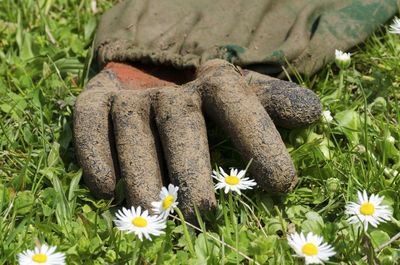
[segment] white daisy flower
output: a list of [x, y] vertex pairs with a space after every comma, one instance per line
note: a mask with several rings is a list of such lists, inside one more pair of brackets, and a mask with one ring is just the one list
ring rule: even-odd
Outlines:
[[392, 214], [391, 210], [389, 210], [387, 205], [380, 205], [384, 198], [374, 194], [372, 194], [369, 199], [365, 189], [362, 194], [359, 190], [358, 195], [357, 203], [353, 202], [349, 202], [345, 207], [345, 214], [353, 215], [347, 221], [351, 224], [356, 224], [360, 225], [362, 222], [364, 225], [364, 230], [367, 231], [369, 222], [372, 226], [376, 227], [380, 222], [389, 221]]
[[398, 34], [400, 34], [400, 20], [399, 18], [396, 18], [395, 17], [394, 22], [390, 27], [389, 33]]
[[178, 206], [177, 197], [177, 193], [179, 189], [179, 187], [172, 184], [169, 184], [168, 189], [164, 187], [162, 187], [160, 194], [160, 198], [161, 200], [156, 202], [152, 202], [154, 212], [160, 214], [161, 217], [165, 219], [167, 218], [170, 212], [174, 213], [174, 208]]
[[166, 232], [160, 230], [166, 228], [165, 220], [158, 216], [149, 216], [146, 209], [142, 214], [140, 205], [136, 210], [132, 205], [131, 209], [127, 209], [124, 207], [116, 213], [116, 217], [118, 218], [115, 222], [118, 229], [123, 231], [127, 231], [128, 234], [134, 232], [138, 236], [141, 241], [143, 241], [143, 236], [151, 241], [150, 235], [154, 235], [157, 236]]
[[27, 250], [23, 252], [18, 254], [18, 261], [20, 265], [36, 265], [40, 264], [47, 265], [64, 265], [65, 263], [65, 253], [55, 252], [56, 248], [56, 246], [48, 247], [47, 245], [43, 244], [40, 248], [40, 250], [38, 246], [33, 250]]
[[328, 123], [330, 123], [333, 119], [332, 115], [331, 117], [331, 112], [328, 110], [326, 110], [322, 112], [322, 116], [324, 121]]
[[335, 59], [345, 61], [350, 60], [350, 53], [346, 53], [340, 50], [337, 50], [336, 48], [335, 53]]
[[246, 171], [241, 169], [239, 173], [237, 169], [231, 169], [230, 174], [230, 175], [226, 174], [223, 169], [220, 167], [219, 168], [220, 173], [214, 170], [213, 169], [213, 173], [212, 177], [219, 181], [215, 186], [215, 189], [220, 189], [224, 188], [226, 193], [231, 190], [235, 191], [239, 194], [241, 194], [240, 190], [250, 189], [257, 184], [254, 180], [250, 180], [249, 178], [241, 178], [245, 175]]
[[323, 261], [329, 260], [329, 257], [335, 255], [336, 253], [330, 245], [326, 243], [321, 244], [323, 240], [323, 238], [310, 232], [306, 237], [301, 232], [300, 234], [296, 233], [292, 234], [288, 240], [288, 244], [293, 248], [296, 253], [297, 254], [293, 256], [304, 257], [305, 259], [305, 264], [323, 264]]
[[350, 53], [346, 53], [336, 49], [335, 52], [335, 62], [337, 66], [341, 69], [345, 69], [346, 68], [350, 65], [351, 61], [350, 57]]

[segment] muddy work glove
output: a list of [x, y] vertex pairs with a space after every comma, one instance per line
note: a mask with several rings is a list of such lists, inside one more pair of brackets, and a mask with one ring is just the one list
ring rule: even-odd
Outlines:
[[84, 172], [84, 179], [89, 189], [97, 198], [113, 198], [119, 177], [123, 182], [128, 205], [141, 206], [151, 210], [151, 202], [158, 201], [164, 178], [179, 187], [179, 206], [188, 220], [195, 220], [194, 203], [203, 211], [213, 209], [216, 204], [204, 114], [221, 128], [241, 153], [245, 162], [253, 159], [249, 169], [259, 186], [268, 192], [283, 193], [291, 191], [297, 182], [296, 172], [290, 156], [274, 124], [288, 128], [306, 127], [319, 118], [321, 111], [321, 103], [317, 96], [309, 90], [290, 82], [279, 80], [253, 72], [241, 69], [223, 60], [216, 59], [204, 63], [197, 69], [195, 80], [179, 86], [148, 75], [131, 66], [112, 63], [90, 81], [77, 99], [74, 114], [74, 131], [77, 156]]

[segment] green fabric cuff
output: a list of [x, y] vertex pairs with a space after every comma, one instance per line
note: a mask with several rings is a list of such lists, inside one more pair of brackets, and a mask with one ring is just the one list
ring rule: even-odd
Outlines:
[[115, 6], [102, 16], [97, 33], [95, 45], [98, 62], [103, 65], [110, 61], [151, 63], [157, 65], [168, 65], [180, 69], [197, 67], [205, 60], [217, 58], [224, 59], [245, 68], [263, 73], [283, 76], [282, 67], [288, 62], [301, 73], [311, 74], [321, 68], [323, 64], [333, 58], [335, 49], [346, 50], [361, 42], [399, 11], [400, 0], [269, 0], [265, 1], [247, 0], [202, 0], [181, 0], [127, 0]]

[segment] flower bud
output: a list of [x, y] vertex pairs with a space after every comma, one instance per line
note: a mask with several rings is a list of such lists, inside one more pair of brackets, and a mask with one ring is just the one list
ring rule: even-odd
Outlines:
[[366, 152], [366, 148], [362, 145], [358, 145], [358, 153], [361, 154], [365, 153]]
[[350, 53], [345, 53], [339, 50], [335, 50], [335, 62], [338, 67], [343, 70], [350, 66], [351, 61], [350, 57]]
[[382, 97], [377, 97], [368, 107], [371, 113], [376, 114], [384, 112], [386, 109], [387, 104], [386, 100]]
[[330, 123], [333, 119], [332, 115], [331, 117], [331, 112], [328, 110], [326, 110], [322, 112], [322, 116], [324, 121], [328, 123]]
[[326, 187], [328, 192], [333, 193], [337, 192], [340, 188], [341, 184], [341, 181], [337, 178], [328, 178], [326, 182]]

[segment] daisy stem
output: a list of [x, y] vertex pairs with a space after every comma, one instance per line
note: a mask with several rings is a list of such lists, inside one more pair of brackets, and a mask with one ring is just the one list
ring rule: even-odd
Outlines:
[[[357, 235], [356, 240], [355, 240], [353, 245], [350, 248], [348, 252], [350, 256], [352, 252], [352, 251], [361, 245], [362, 238], [364, 233], [364, 228], [363, 230], [362, 226], [358, 226], [357, 229]], [[353, 228], [352, 231], [354, 231]]]
[[175, 207], [174, 209], [180, 217], [183, 228], [184, 234], [188, 244], [189, 251], [194, 258], [196, 257], [193, 246], [192, 242], [190, 238], [186, 224], [182, 213], [178, 207]]
[[35, 239], [34, 237], [35, 243], [39, 250], [40, 253], [41, 251], [41, 245], [39, 240], [36, 236]]
[[[235, 245], [236, 249], [239, 249], [239, 242], [238, 229], [238, 225], [236, 225], [235, 228]], [[239, 264], [239, 254], [240, 253], [236, 252], [236, 263]]]
[[[229, 204], [231, 220], [234, 232], [235, 232], [235, 246], [237, 250], [238, 248], [238, 227], [236, 223], [233, 207], [233, 198], [232, 191], [229, 191]], [[238, 252], [236, 252], [236, 263], [239, 264], [239, 259]]]
[[[136, 241], [136, 243], [132, 253], [132, 264], [140, 264], [142, 248], [143, 244], [143, 242], [137, 238]], [[135, 249], [139, 249], [138, 250], [136, 253]]]
[[225, 206], [225, 198], [223, 192], [223, 191], [221, 188], [220, 191], [221, 204], [223, 207], [223, 212], [225, 224], [226, 228], [227, 226], [228, 232], [228, 234], [230, 230], [229, 221], [229, 220], [226, 207]]
[[338, 98], [339, 99], [341, 99], [343, 91], [343, 84], [344, 70], [342, 69], [340, 69], [339, 76], [340, 80], [339, 83]]
[[118, 239], [117, 241], [116, 239], [117, 243], [116, 250], [115, 249], [116, 253], [116, 256], [117, 258], [120, 257], [120, 246], [122, 234], [122, 232], [120, 232], [117, 234], [119, 238]]
[[170, 231], [166, 231], [166, 237], [163, 241], [161, 247], [161, 248], [157, 255], [156, 265], [160, 265], [163, 264], [163, 255], [165, 251], [165, 247], [167, 243], [171, 241], [170, 235]]
[[230, 214], [232, 226], [234, 231], [236, 231], [236, 223], [233, 207], [233, 198], [232, 191], [229, 191], [229, 204]]

